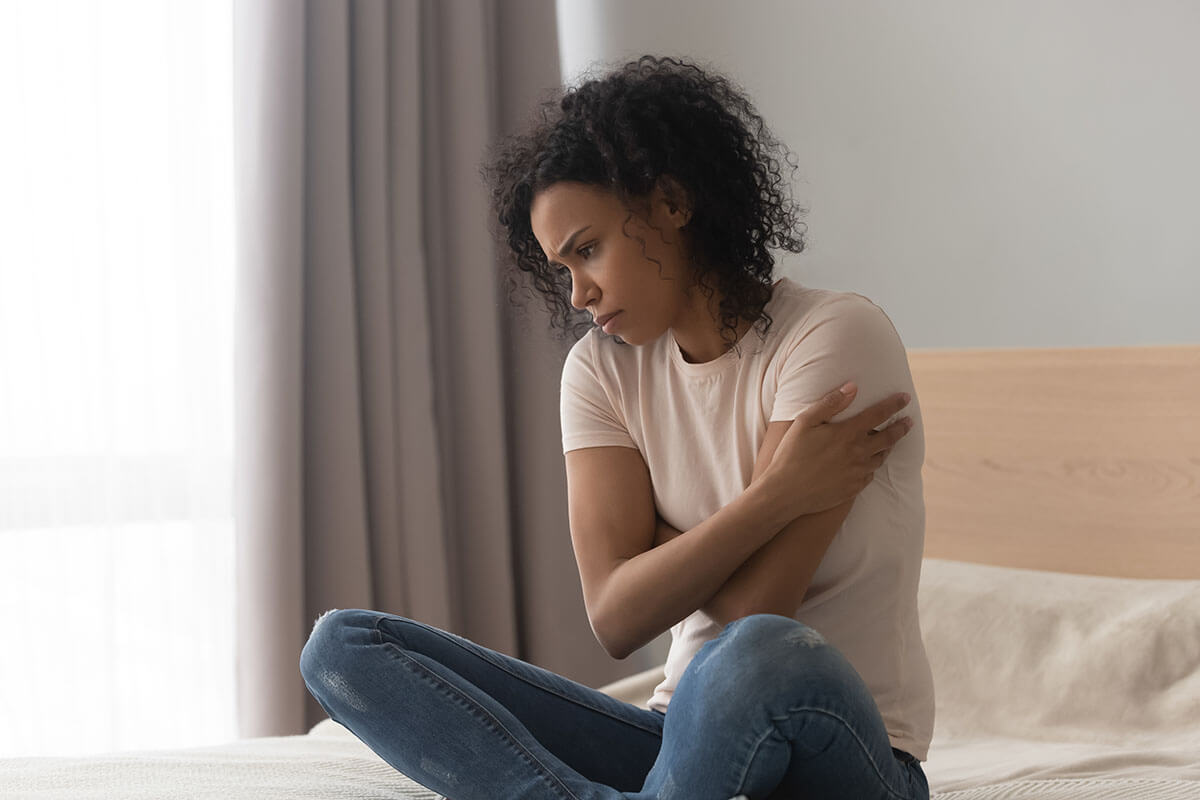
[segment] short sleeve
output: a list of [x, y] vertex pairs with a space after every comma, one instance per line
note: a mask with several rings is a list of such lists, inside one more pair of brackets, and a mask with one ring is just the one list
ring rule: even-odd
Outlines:
[[614, 399], [618, 395], [612, 383], [604, 380], [595, 363], [592, 338], [590, 334], [576, 343], [569, 352], [563, 366], [560, 390], [560, 416], [563, 452], [587, 447], [604, 446], [623, 446], [636, 449], [636, 445], [629, 433]]
[[[841, 421], [897, 392], [915, 393], [904, 346], [892, 322], [881, 308], [862, 295], [851, 293], [843, 293], [814, 309], [791, 341], [784, 344], [777, 381], [777, 389], [770, 417], [770, 421], [791, 420], [807, 407], [848, 381], [854, 381], [859, 388], [851, 405], [833, 417], [833, 421]], [[910, 405], [876, 428], [881, 429], [899, 417], [911, 414]]]

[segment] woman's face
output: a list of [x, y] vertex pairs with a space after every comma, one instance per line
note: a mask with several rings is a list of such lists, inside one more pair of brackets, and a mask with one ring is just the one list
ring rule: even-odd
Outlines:
[[669, 329], [686, 326], [695, 313], [694, 304], [687, 290], [693, 278], [686, 252], [685, 237], [680, 229], [686, 222], [686, 212], [674, 206], [658, 188], [649, 198], [649, 209], [639, 214], [623, 206], [614, 194], [600, 187], [576, 182], [558, 182], [535, 194], [530, 213], [532, 230], [550, 264], [569, 271], [572, 280], [571, 303], [576, 309], [587, 309], [594, 319], [620, 311], [606, 331], [635, 346], [654, 341]]

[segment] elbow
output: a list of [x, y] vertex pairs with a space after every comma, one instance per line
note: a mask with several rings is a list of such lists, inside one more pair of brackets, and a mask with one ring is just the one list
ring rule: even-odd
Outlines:
[[637, 648], [629, 642], [628, 633], [618, 626], [611, 625], [606, 616], [588, 614], [588, 621], [592, 627], [592, 633], [595, 634], [596, 640], [608, 655], [618, 661], [623, 661], [631, 655]]
[[633, 651], [625, 647], [617, 648], [609, 646], [605, 646], [606, 651], [610, 657], [616, 660], [625, 660]]
[[635, 648], [630, 647], [627, 642], [623, 640], [617, 631], [598, 619], [590, 618], [591, 627], [598, 642], [610, 657], [617, 660], [624, 660], [632, 653]]

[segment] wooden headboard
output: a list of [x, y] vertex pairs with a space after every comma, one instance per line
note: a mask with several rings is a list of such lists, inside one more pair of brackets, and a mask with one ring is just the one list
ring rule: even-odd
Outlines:
[[1102, 348], [976, 350], [909, 350], [909, 360], [924, 424], [926, 457], [923, 475], [927, 516], [925, 556], [1014, 567], [1125, 577], [1200, 578], [1200, 345]]

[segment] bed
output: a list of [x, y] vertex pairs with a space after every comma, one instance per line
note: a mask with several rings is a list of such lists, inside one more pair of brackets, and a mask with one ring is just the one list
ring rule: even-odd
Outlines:
[[[926, 431], [926, 546], [919, 600], [923, 633], [935, 678], [937, 717], [926, 770], [935, 800], [1110, 800], [1200, 800], [1200, 346], [951, 351], [911, 350], [910, 361]], [[0, 759], [0, 797], [34, 800], [108, 798], [289, 798], [440, 798], [392, 769], [336, 722], [325, 720], [303, 735], [242, 740], [220, 746], [78, 758]], [[644, 706], [662, 673], [661, 665], [602, 688], [614, 696]]]

